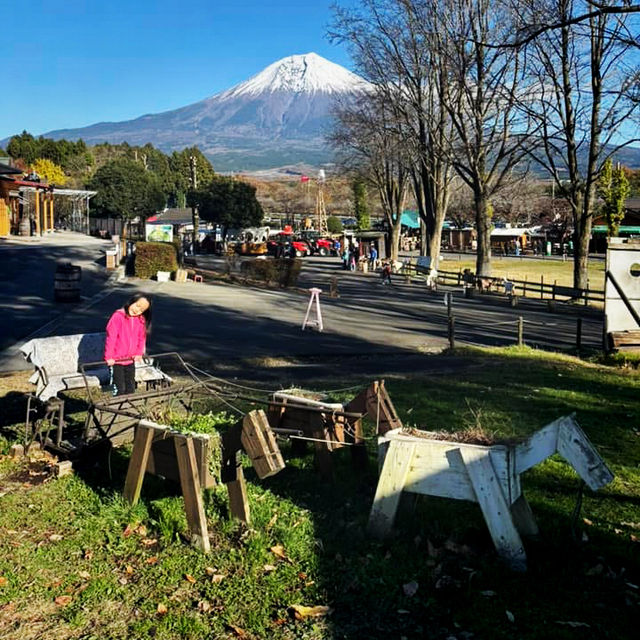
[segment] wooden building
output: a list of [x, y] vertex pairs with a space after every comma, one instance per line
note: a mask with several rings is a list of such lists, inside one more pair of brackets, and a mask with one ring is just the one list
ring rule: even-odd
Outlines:
[[88, 201], [97, 192], [57, 188], [52, 184], [27, 179], [23, 179], [21, 170], [0, 163], [0, 237], [6, 237], [12, 234], [26, 236], [34, 235], [38, 236], [54, 231], [56, 224], [55, 196], [72, 199], [73, 208], [70, 223], [75, 231], [88, 232], [89, 227], [88, 212]]

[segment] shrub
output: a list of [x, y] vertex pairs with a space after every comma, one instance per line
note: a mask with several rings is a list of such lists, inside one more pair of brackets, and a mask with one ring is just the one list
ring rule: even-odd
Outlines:
[[241, 273], [246, 277], [256, 280], [260, 280], [268, 284], [272, 282], [277, 282], [282, 287], [287, 288], [296, 285], [302, 265], [301, 259], [279, 258], [268, 258], [263, 260], [246, 260], [241, 265]]
[[150, 278], [156, 275], [157, 271], [164, 271], [173, 272], [178, 268], [176, 250], [173, 244], [160, 242], [137, 242], [135, 256], [135, 276], [142, 278]]
[[334, 216], [330, 216], [327, 220], [327, 229], [329, 233], [334, 234], [340, 234], [343, 230], [343, 226], [342, 221], [338, 217]]

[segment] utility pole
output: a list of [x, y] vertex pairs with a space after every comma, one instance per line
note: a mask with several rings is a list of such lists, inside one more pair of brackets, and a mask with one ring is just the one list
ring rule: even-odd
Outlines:
[[[195, 255], [197, 252], [198, 244], [199, 222], [199, 215], [198, 206], [194, 199], [192, 199], [192, 213], [193, 235], [193, 251]], [[197, 159], [195, 155], [190, 155], [190, 180], [192, 191], [194, 196], [197, 189], [197, 174], [196, 169], [197, 163]]]

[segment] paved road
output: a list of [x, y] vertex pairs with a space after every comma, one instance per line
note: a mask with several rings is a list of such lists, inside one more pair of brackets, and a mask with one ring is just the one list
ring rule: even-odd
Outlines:
[[[150, 294], [154, 303], [154, 326], [149, 342], [149, 352], [179, 351], [191, 360], [214, 362], [220, 371], [249, 376], [257, 358], [285, 358], [330, 365], [340, 377], [342, 364], [349, 360], [356, 369], [361, 361], [363, 370], [375, 369], [377, 357], [396, 364], [397, 369], [412, 370], [419, 366], [415, 352], [437, 352], [447, 345], [447, 314], [442, 292], [430, 293], [422, 285], [398, 283], [391, 287], [381, 286], [378, 276], [346, 273], [337, 258], [306, 258], [301, 280], [302, 287], [319, 286], [327, 293], [329, 278], [338, 276], [341, 297], [335, 300], [322, 295], [325, 333], [301, 332], [300, 327], [308, 301], [304, 292], [271, 290], [227, 284], [161, 283], [132, 279], [127, 282], [106, 284], [106, 275], [97, 262], [105, 243], [89, 238], [86, 244], [46, 249], [0, 247], [0, 256], [10, 255], [11, 270], [32, 287], [26, 295], [18, 285], [0, 284], [0, 302], [3, 314], [1, 337], [3, 345], [22, 339], [52, 319], [41, 335], [49, 335], [103, 330], [108, 316], [138, 289]], [[457, 340], [461, 343], [497, 345], [515, 342], [517, 316], [524, 316], [526, 343], [559, 350], [574, 344], [576, 317], [572, 313], [549, 314], [544, 306], [527, 300], [513, 310], [504, 299], [487, 297], [465, 300], [460, 290], [453, 290]], [[55, 260], [63, 257], [86, 266], [87, 274], [83, 285], [88, 296], [106, 287], [98, 298], [54, 318], [61, 310], [51, 299]], [[599, 346], [601, 319], [590, 314], [583, 319], [583, 345]], [[0, 362], [0, 370], [11, 370], [25, 364], [7, 352]]]

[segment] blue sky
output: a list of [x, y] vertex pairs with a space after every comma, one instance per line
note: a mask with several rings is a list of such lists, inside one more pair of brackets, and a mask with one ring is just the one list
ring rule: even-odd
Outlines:
[[[188, 105], [237, 84], [282, 57], [313, 51], [339, 64], [351, 67], [346, 51], [326, 40], [326, 27], [331, 18], [330, 0], [155, 0], [32, 0], [23, 4], [0, 0], [3, 16], [2, 42], [4, 91], [0, 105], [0, 139], [26, 129], [36, 135], [55, 129], [80, 127], [102, 121], [117, 121]], [[352, 4], [352, 0], [343, 0], [342, 5]]]

